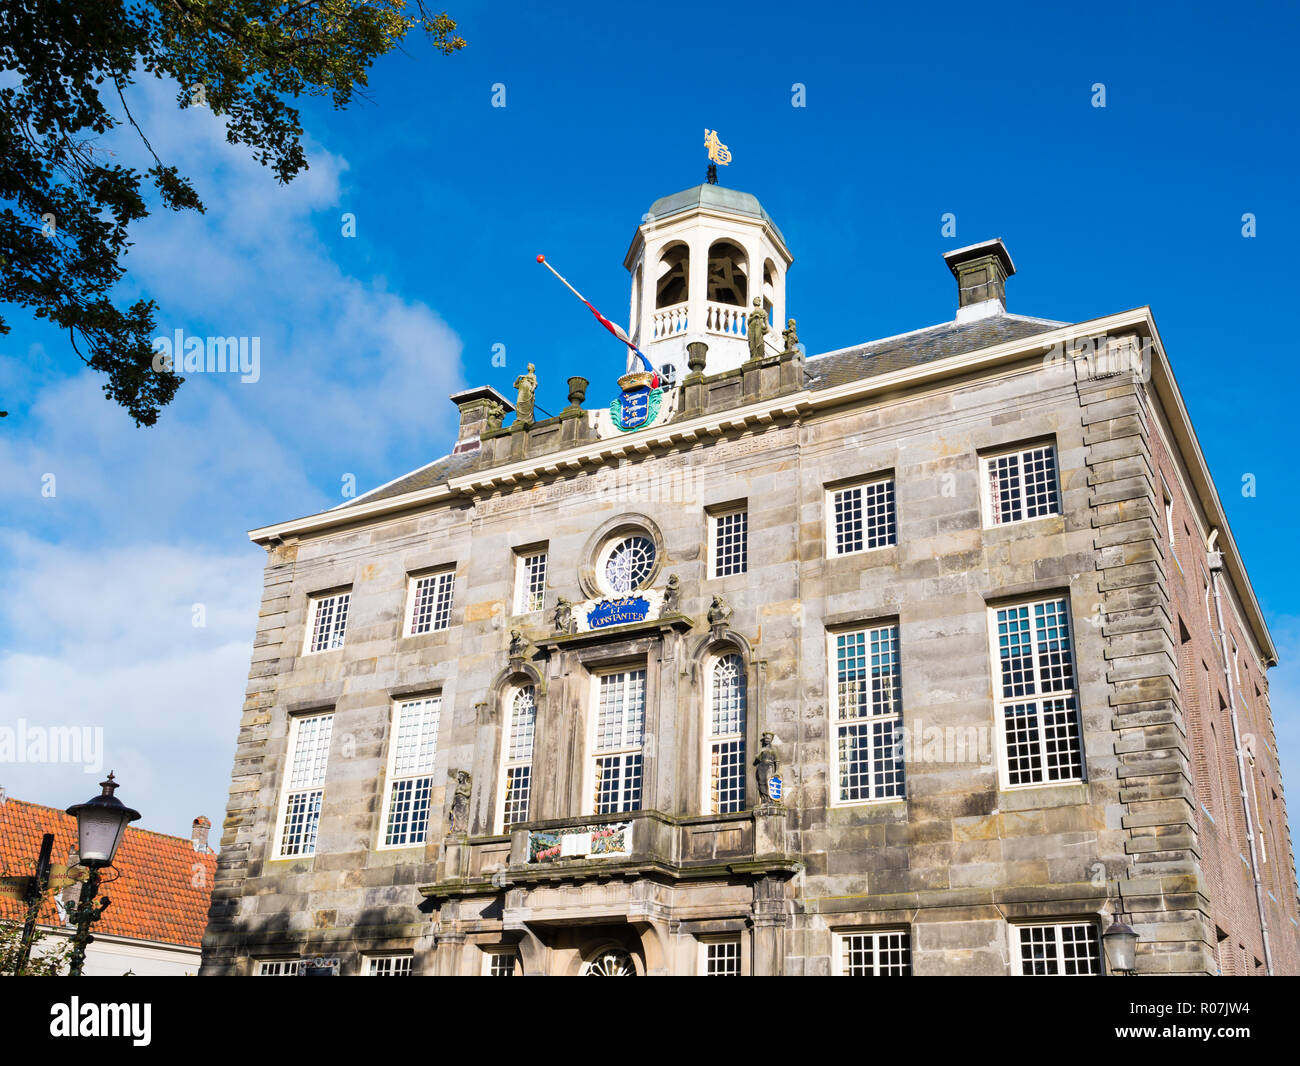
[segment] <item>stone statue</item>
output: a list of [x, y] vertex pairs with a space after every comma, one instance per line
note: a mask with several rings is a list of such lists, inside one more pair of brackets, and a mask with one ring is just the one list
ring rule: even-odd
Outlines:
[[710, 626], [718, 626], [727, 624], [732, 614], [732, 609], [720, 595], [714, 595], [707, 615]]
[[661, 615], [678, 613], [679, 608], [680, 583], [677, 574], [671, 574], [668, 579], [664, 594]]
[[469, 771], [458, 769], [453, 771], [457, 781], [452, 802], [449, 806], [448, 817], [451, 831], [460, 833], [467, 832], [468, 822], [469, 806], [472, 789], [472, 777]]
[[520, 425], [534, 422], [534, 398], [537, 382], [534, 365], [530, 362], [527, 366], [527, 372], [516, 379], [514, 386], [518, 391], [518, 396], [516, 404], [516, 420]]
[[566, 634], [571, 632], [573, 624], [572, 602], [560, 595], [554, 611], [554, 624], [557, 632]]
[[505, 411], [503, 406], [495, 401], [490, 401], [486, 407], [486, 413], [485, 417], [487, 431], [493, 431], [500, 430]]
[[764, 732], [760, 738], [761, 747], [758, 755], [753, 761], [757, 769], [756, 774], [757, 784], [760, 797], [763, 803], [768, 805], [779, 802], [772, 797], [770, 789], [770, 783], [778, 768], [778, 761], [776, 753], [772, 746], [774, 734], [770, 732]]
[[753, 301], [754, 310], [748, 315], [747, 334], [750, 360], [756, 360], [763, 357], [765, 346], [764, 339], [769, 329], [767, 322], [767, 316], [762, 307], [761, 297], [755, 297]]
[[799, 339], [797, 335], [795, 318], [788, 319], [788, 325], [787, 329], [783, 331], [784, 345], [784, 351], [789, 352], [797, 352], [799, 349]]
[[513, 659], [522, 657], [526, 651], [527, 642], [518, 628], [510, 630], [509, 657]]

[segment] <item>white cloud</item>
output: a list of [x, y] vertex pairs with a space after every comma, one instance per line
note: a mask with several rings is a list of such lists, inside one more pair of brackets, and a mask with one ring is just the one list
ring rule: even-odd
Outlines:
[[[191, 819], [202, 812], [219, 825], [223, 814], [260, 593], [259, 555], [224, 555], [143, 542], [124, 549], [87, 552], [80, 547], [55, 547], [24, 536], [5, 536], [0, 545], [13, 566], [1, 618], [17, 646], [0, 658], [0, 722], [13, 728], [21, 718], [30, 727], [82, 726], [103, 730], [102, 764], [93, 775], [77, 763], [35, 764], [19, 761], [0, 764], [0, 780], [13, 796], [60, 807], [88, 798], [101, 773], [113, 768], [123, 784], [123, 800], [143, 812], [142, 826], [187, 835]], [[193, 626], [195, 604], [204, 606], [203, 627]]]
[[[160, 333], [260, 337], [262, 377], [253, 385], [232, 376], [191, 375], [151, 429], [138, 429], [102, 392], [98, 374], [61, 372], [72, 356], [50, 363], [36, 345], [23, 369], [5, 371], [0, 386], [31, 397], [26, 417], [0, 440], [0, 482], [6, 494], [0, 537], [0, 576], [8, 592], [0, 604], [0, 725], [87, 725], [104, 729], [104, 766], [119, 771], [124, 800], [144, 812], [143, 826], [184, 835], [199, 812], [221, 825], [260, 597], [261, 553], [244, 539], [246, 528], [337, 505], [342, 474], [355, 473], [360, 492], [441, 455], [451, 440], [446, 396], [461, 386], [459, 338], [429, 305], [390, 290], [384, 278], [364, 274], [364, 255], [338, 234], [347, 167], [345, 160], [309, 143], [312, 168], [284, 188], [242, 148], [229, 145], [209, 111], [177, 111], [171, 91], [144, 78], [132, 97], [132, 109], [160, 155], [194, 179], [207, 214], [158, 212], [133, 231], [124, 296], [155, 299]], [[86, 799], [96, 780], [73, 764], [0, 763], [0, 780], [10, 795], [59, 806]], [[123, 143], [118, 161], [141, 167], [138, 147]], [[56, 476], [56, 495], [42, 496], [42, 475]], [[194, 604], [206, 609], [206, 628], [192, 626]], [[17, 323], [10, 351], [27, 347]]]

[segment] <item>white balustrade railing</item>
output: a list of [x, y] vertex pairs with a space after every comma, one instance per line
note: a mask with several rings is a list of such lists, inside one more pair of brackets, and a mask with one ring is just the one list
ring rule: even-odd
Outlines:
[[747, 333], [747, 321], [745, 308], [737, 306], [710, 302], [706, 304], [705, 320], [706, 332], [726, 336], [745, 337]]
[[685, 331], [688, 324], [687, 304], [685, 302], [656, 310], [653, 314], [651, 328], [651, 340], [660, 340]]

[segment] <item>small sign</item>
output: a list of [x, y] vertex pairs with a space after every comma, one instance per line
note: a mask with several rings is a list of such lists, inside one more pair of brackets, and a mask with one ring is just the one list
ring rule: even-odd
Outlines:
[[769, 793], [773, 801], [777, 801], [781, 800], [783, 792], [783, 782], [780, 774], [773, 774], [769, 780]]
[[642, 621], [648, 617], [650, 606], [648, 600], [640, 596], [629, 596], [618, 599], [599, 601], [586, 614], [588, 629], [596, 629]]

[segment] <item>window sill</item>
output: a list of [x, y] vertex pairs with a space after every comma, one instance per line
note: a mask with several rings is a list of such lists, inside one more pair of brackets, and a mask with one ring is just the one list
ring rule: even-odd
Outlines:
[[1006, 529], [1015, 530], [1037, 523], [1054, 522], [1061, 527], [1059, 532], [1064, 532], [1064, 515], [1059, 511], [1055, 513], [994, 524], [988, 522], [987, 517], [982, 524], [982, 529], [986, 534]]
[[998, 808], [1001, 812], [1040, 809], [1075, 804], [1085, 804], [1090, 802], [1088, 793], [1089, 783], [1085, 778], [1080, 780], [1051, 782], [1017, 785], [1009, 785], [1004, 782], [999, 783]]
[[876, 799], [832, 801], [829, 806], [831, 810], [887, 807], [891, 805], [898, 805], [905, 806], [907, 802], [907, 796], [900, 796]]

